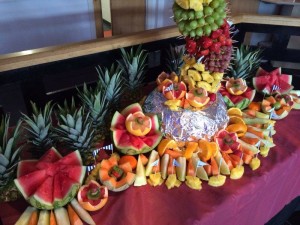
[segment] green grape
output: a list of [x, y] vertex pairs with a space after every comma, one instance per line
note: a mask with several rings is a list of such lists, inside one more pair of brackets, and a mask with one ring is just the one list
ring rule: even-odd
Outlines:
[[204, 14], [204, 15], [208, 16], [212, 14], [214, 10], [210, 7], [209, 6], [205, 6], [203, 10]]
[[188, 36], [189, 34], [190, 33], [186, 30], [185, 29], [182, 33], [183, 36]]
[[182, 11], [181, 16], [182, 20], [188, 20], [188, 11], [183, 10], [183, 13]]
[[190, 22], [186, 22], [185, 25], [185, 30], [189, 32], [193, 29], [191, 27], [189, 23]]
[[224, 7], [219, 7], [215, 9], [216, 14], [217, 13], [221, 13], [224, 12], [225, 8], [224, 10]]
[[195, 18], [198, 19], [202, 17], [203, 17], [203, 11], [195, 11]]
[[218, 8], [220, 4], [220, 1], [218, 0], [213, 0], [210, 4], [209, 6], [215, 9], [216, 8]]
[[219, 14], [220, 18], [224, 19], [225, 17], [226, 19], [226, 12], [223, 12]]
[[195, 19], [195, 16], [194, 11], [189, 11], [188, 14], [188, 19], [191, 20]]
[[211, 28], [210, 25], [205, 25], [203, 28], [204, 34], [207, 36], [209, 36], [211, 32]]
[[178, 20], [181, 18], [182, 10], [177, 9], [173, 11], [175, 19]]
[[224, 22], [225, 21], [221, 18], [220, 18], [216, 20], [215, 19], [215, 23], [219, 26], [221, 26]]
[[191, 30], [193, 31], [190, 31], [189, 36], [191, 37], [195, 37], [196, 35], [195, 30]]
[[203, 36], [203, 29], [200, 27], [198, 27], [195, 32], [196, 32], [196, 36], [200, 37]]
[[219, 6], [219, 7], [224, 8], [226, 7], [226, 2], [225, 1], [220, 1]]
[[212, 16], [214, 19], [215, 20], [216, 20], [220, 18], [219, 14], [214, 12], [212, 15]]
[[197, 21], [196, 20], [192, 20], [190, 23], [190, 27], [193, 29], [196, 29], [198, 25]]
[[201, 18], [197, 20], [199, 28], [200, 27], [201, 27], [205, 25], [205, 19], [203, 18]]
[[216, 23], [211, 23], [213, 24], [210, 24], [212, 32], [213, 31], [214, 31], [218, 29], [219, 27]]
[[206, 18], [205, 16], [205, 21], [210, 24], [214, 23], [214, 18], [211, 16], [207, 16]]
[[184, 31], [185, 27], [185, 22], [184, 21], [180, 21], [177, 25], [179, 29], [181, 32]]

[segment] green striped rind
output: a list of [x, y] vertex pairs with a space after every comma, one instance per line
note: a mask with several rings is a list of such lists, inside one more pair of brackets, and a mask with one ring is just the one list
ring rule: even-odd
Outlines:
[[224, 101], [227, 107], [227, 108], [231, 108], [235, 106], [234, 105], [232, 101], [226, 96], [223, 96]]
[[236, 104], [233, 103], [227, 96], [223, 96], [224, 101], [228, 109], [234, 107], [238, 108], [242, 110], [248, 107], [248, 106], [251, 102], [251, 100], [247, 98], [245, 98], [241, 101]]
[[85, 177], [86, 171], [86, 166], [82, 166], [81, 174], [79, 180], [80, 184], [82, 184]]
[[124, 109], [122, 110], [121, 114], [126, 117], [128, 116], [126, 115], [132, 114], [136, 112], [143, 112], [142, 108], [139, 103], [134, 103], [128, 106]]
[[56, 208], [62, 207], [68, 204], [76, 195], [80, 187], [80, 185], [78, 184], [73, 184], [68, 193], [63, 199], [59, 200], [54, 199], [53, 207]]

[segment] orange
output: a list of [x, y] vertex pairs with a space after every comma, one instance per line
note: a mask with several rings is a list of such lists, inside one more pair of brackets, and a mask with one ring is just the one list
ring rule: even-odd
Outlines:
[[196, 142], [187, 142], [186, 149], [184, 151], [183, 155], [186, 159], [190, 159], [191, 158], [193, 153], [197, 150], [198, 146], [198, 143]]
[[121, 156], [119, 161], [118, 162], [119, 166], [120, 165], [124, 164], [128, 162], [130, 165], [133, 171], [136, 168], [137, 164], [137, 160], [134, 156], [130, 155], [123, 155], [125, 156]]
[[159, 143], [157, 148], [158, 150], [159, 155], [162, 156], [166, 150], [167, 149], [178, 149], [177, 142], [176, 144], [175, 140], [169, 139], [162, 139], [160, 143]]
[[243, 115], [241, 109], [234, 107], [227, 110], [227, 112], [228, 116], [242, 116]]
[[132, 134], [136, 136], [143, 136], [147, 135], [150, 131], [152, 126], [152, 122], [150, 117], [146, 116], [140, 111], [139, 111], [132, 114], [129, 114], [126, 119], [125, 124], [127, 131]]
[[245, 124], [244, 120], [240, 117], [236, 116], [230, 116], [229, 120], [228, 125], [235, 124], [241, 124], [245, 125]]
[[261, 102], [252, 102], [248, 105], [248, 109], [258, 111], [260, 112], [261, 110]]
[[[108, 199], [108, 191], [107, 187], [103, 186], [102, 186], [97, 182], [95, 180], [91, 180], [87, 185], [83, 185], [79, 190], [77, 196], [79, 204], [85, 209], [89, 211], [95, 211], [101, 209], [106, 203]], [[94, 203], [99, 202], [96, 204]]]
[[245, 81], [241, 78], [236, 79], [232, 78], [229, 78], [229, 80], [227, 80], [225, 85], [228, 92], [233, 95], [240, 95], [244, 93], [247, 89], [248, 88]]
[[204, 88], [197, 88], [190, 90], [186, 95], [186, 99], [190, 105], [196, 108], [200, 108], [204, 106], [208, 103], [210, 99], [207, 92]]
[[216, 154], [218, 150], [218, 146], [216, 142], [210, 142], [203, 139], [202, 139], [198, 141], [198, 145], [200, 149], [200, 152], [198, 154], [199, 158], [204, 161], [207, 161]]
[[229, 132], [233, 132], [237, 134], [238, 137], [240, 137], [244, 136], [247, 131], [247, 125], [238, 123], [236, 124], [232, 124], [228, 126], [227, 126], [226, 130]]

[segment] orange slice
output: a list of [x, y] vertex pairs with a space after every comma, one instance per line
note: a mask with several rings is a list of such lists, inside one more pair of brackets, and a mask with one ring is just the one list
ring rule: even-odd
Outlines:
[[237, 134], [238, 137], [240, 137], [244, 136], [247, 131], [247, 125], [238, 123], [236, 124], [231, 124], [228, 126], [227, 126], [226, 130], [229, 132], [233, 132]]
[[202, 139], [198, 141], [198, 144], [200, 151], [198, 154], [199, 158], [204, 161], [207, 161], [216, 154], [218, 150], [218, 146], [216, 142], [210, 142]]
[[241, 78], [236, 79], [232, 78], [228, 78], [230, 79], [226, 82], [226, 88], [229, 93], [233, 95], [240, 95], [244, 93], [247, 89], [248, 88], [245, 81]]
[[204, 106], [208, 103], [210, 99], [207, 92], [204, 88], [197, 88], [190, 90], [186, 95], [186, 99], [190, 105], [196, 108], [200, 108]]
[[152, 126], [152, 122], [150, 117], [144, 115], [143, 112], [142, 112], [139, 111], [132, 114], [129, 114], [126, 119], [125, 123], [127, 131], [132, 134], [136, 136], [144, 136], [150, 132]]
[[252, 102], [248, 105], [248, 109], [253, 110], [260, 112], [261, 110], [261, 102]]
[[229, 116], [242, 116], [243, 114], [241, 110], [241, 109], [234, 107], [227, 110], [228, 117]]
[[186, 159], [190, 159], [191, 158], [193, 153], [197, 150], [198, 146], [198, 143], [196, 142], [187, 142], [186, 149], [184, 151], [183, 155]]
[[176, 144], [175, 140], [169, 139], [162, 139], [157, 148], [158, 150], [159, 155], [161, 156], [165, 153], [166, 149], [178, 149], [177, 142]]
[[240, 117], [236, 116], [230, 116], [229, 120], [228, 125], [235, 124], [241, 124], [245, 125], [245, 124], [244, 120]]

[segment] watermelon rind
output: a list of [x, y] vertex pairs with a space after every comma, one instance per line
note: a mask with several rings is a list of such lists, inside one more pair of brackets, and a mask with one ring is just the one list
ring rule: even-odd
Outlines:
[[134, 103], [130, 105], [125, 108], [121, 111], [121, 114], [126, 118], [129, 114], [133, 114], [133, 113], [141, 111], [142, 113], [142, 108], [140, 104], [138, 103]]
[[111, 130], [113, 131], [117, 129], [126, 129], [125, 124], [126, 117], [125, 117], [117, 111], [114, 114], [114, 115], [111, 122]]

